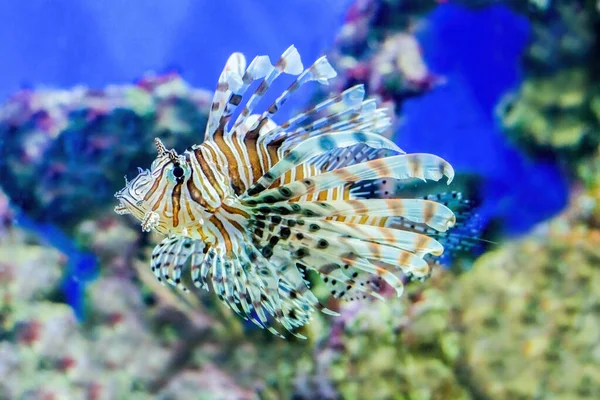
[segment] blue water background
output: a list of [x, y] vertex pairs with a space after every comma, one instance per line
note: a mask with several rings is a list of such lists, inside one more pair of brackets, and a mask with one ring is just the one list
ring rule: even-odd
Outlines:
[[314, 61], [332, 44], [350, 0], [259, 0], [127, 0], [29, 0], [24, 2], [0, 1], [0, 54], [4, 55], [0, 69], [0, 100], [23, 86], [44, 84], [60, 87], [70, 87], [80, 84], [102, 89], [105, 85], [133, 82], [148, 71], [164, 72], [177, 70], [194, 86], [214, 90], [220, 72], [228, 56], [235, 51], [241, 51], [250, 58], [267, 53], [273, 61], [289, 46], [295, 44], [306, 63]]
[[61, 285], [61, 289], [64, 294], [66, 302], [71, 305], [78, 319], [83, 320], [85, 317], [85, 306], [84, 302], [85, 294], [85, 289], [88, 283], [94, 280], [98, 274], [98, 261], [96, 255], [87, 251], [83, 251], [63, 232], [58, 228], [50, 224], [37, 222], [28, 217], [27, 215], [15, 206], [16, 213], [15, 224], [22, 228], [35, 233], [40, 237], [41, 241], [55, 248], [68, 257]]
[[[194, 86], [213, 89], [223, 64], [232, 51], [241, 51], [250, 56], [268, 53], [274, 59], [290, 44], [296, 44], [307, 64], [330, 48], [349, 0], [288, 0], [285, 5], [275, 0], [250, 1], [246, 0], [181, 0], [170, 2], [158, 0], [102, 1], [32, 0], [25, 2], [0, 2], [0, 50], [4, 60], [0, 67], [0, 100], [24, 86], [43, 84], [58, 87], [70, 87], [82, 83], [99, 89], [108, 84], [133, 82], [149, 69], [160, 73], [176, 69]], [[486, 218], [498, 218], [504, 222], [507, 232], [520, 233], [560, 210], [567, 199], [567, 185], [555, 165], [531, 161], [509, 144], [497, 126], [493, 110], [501, 95], [520, 82], [519, 58], [529, 37], [531, 28], [525, 19], [500, 6], [475, 11], [452, 5], [444, 5], [431, 12], [425, 28], [419, 34], [427, 62], [432, 70], [447, 77], [448, 83], [423, 97], [408, 101], [403, 109], [406, 124], [400, 129], [398, 142], [408, 152], [429, 152], [440, 155], [450, 161], [458, 172], [470, 172], [483, 177], [482, 197], [486, 200], [479, 212]], [[79, 316], [83, 317], [83, 295], [86, 283], [95, 276], [96, 261], [94, 256], [81, 251], [55, 227], [38, 224], [21, 213], [17, 222], [34, 231], [70, 257], [64, 287], [67, 298]], [[291, 109], [307, 101], [310, 91], [294, 98]]]
[[500, 5], [474, 10], [459, 5], [445, 4], [431, 13], [424, 28], [418, 34], [429, 69], [448, 78], [446, 84], [421, 97], [408, 101], [403, 107], [404, 124], [398, 132], [398, 143], [406, 152], [428, 152], [439, 155], [449, 161], [457, 171], [476, 174], [484, 180], [481, 196], [485, 201], [479, 212], [484, 219], [496, 219], [501, 223], [505, 234], [517, 235], [527, 232], [535, 224], [559, 212], [566, 204], [568, 197], [567, 181], [557, 166], [552, 163], [529, 159], [508, 141], [498, 126], [495, 108], [502, 95], [518, 86], [524, 76], [520, 66], [521, 56], [530, 39], [531, 27], [527, 19]]

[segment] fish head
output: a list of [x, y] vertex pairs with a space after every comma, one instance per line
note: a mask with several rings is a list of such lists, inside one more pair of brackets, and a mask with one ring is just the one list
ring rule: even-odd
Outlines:
[[120, 201], [114, 210], [119, 214], [131, 214], [142, 222], [143, 231], [155, 230], [162, 234], [175, 233], [178, 229], [184, 229], [180, 225], [177, 217], [181, 190], [187, 180], [191, 175], [191, 166], [185, 156], [179, 155], [173, 150], [167, 150], [160, 140], [156, 137], [155, 144], [159, 155], [153, 162], [150, 169], [138, 168], [138, 175], [132, 180], [126, 180], [126, 186], [114, 195]]

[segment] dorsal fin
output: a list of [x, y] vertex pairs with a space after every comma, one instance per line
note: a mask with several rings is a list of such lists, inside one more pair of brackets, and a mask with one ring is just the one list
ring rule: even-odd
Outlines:
[[246, 61], [244, 55], [240, 53], [233, 53], [228, 59], [222, 72], [219, 78], [217, 88], [214, 95], [209, 114], [207, 127], [205, 133], [205, 140], [211, 140], [223, 122], [222, 118], [227, 105], [230, 100], [232, 94], [240, 89], [243, 85], [242, 76], [244, 75], [246, 67]]
[[270, 87], [272, 83], [277, 77], [283, 73], [286, 73], [296, 75], [302, 72], [303, 68], [299, 53], [294, 46], [290, 46], [280, 57], [274, 66], [264, 78], [264, 79], [251, 97], [247, 102], [234, 124], [233, 129], [234, 130], [245, 121], [245, 120], [253, 111], [255, 107]]

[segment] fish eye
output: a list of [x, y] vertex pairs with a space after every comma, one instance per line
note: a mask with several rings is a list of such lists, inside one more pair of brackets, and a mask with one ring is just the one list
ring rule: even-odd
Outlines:
[[177, 165], [173, 168], [173, 176], [177, 178], [181, 178], [184, 174], [184, 170], [181, 166]]

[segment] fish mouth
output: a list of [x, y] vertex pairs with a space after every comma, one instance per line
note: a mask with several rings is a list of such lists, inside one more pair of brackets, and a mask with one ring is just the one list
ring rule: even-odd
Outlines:
[[141, 213], [143, 216], [143, 211], [140, 206], [141, 206], [142, 200], [139, 200], [134, 197], [131, 188], [128, 186], [115, 193], [115, 197], [119, 202], [117, 206], [116, 205], [114, 209], [116, 213], [121, 215], [128, 214], [132, 214], [137, 215]]
[[143, 212], [142, 207], [143, 203], [144, 203], [143, 199], [138, 199], [129, 187], [125, 187], [125, 188], [115, 194], [115, 196], [120, 203], [115, 207], [115, 211], [122, 211], [126, 210], [130, 212], [130, 213], [136, 211]]
[[150, 172], [149, 170], [140, 170], [140, 173], [132, 180], [128, 182], [126, 178], [126, 186], [114, 194], [115, 198], [120, 202], [115, 206], [114, 210], [118, 215], [133, 214], [136, 218], [141, 218], [145, 215], [144, 204], [144, 196], [149, 188], [150, 183], [152, 182]]
[[128, 203], [123, 193], [126, 188], [123, 189], [115, 193], [114, 197], [118, 199], [119, 204], [115, 206], [114, 210], [117, 214], [122, 215], [131, 214], [131, 211], [127, 204]]
[[131, 214], [130, 210], [122, 203], [120, 203], [116, 206], [115, 206], [114, 210], [117, 214], [122, 215]]

